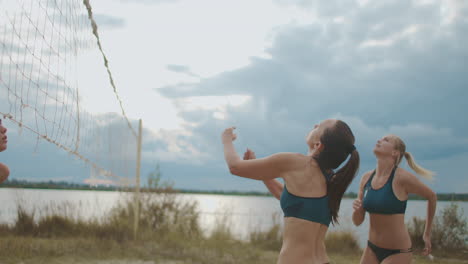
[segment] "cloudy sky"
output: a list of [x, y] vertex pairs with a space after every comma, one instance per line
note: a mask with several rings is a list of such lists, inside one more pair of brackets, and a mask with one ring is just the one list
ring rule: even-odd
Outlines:
[[[438, 192], [466, 192], [468, 181], [465, 165], [468, 161], [468, 123], [466, 103], [468, 92], [468, 2], [461, 0], [433, 1], [429, 0], [329, 1], [274, 0], [240, 1], [211, 0], [101, 0], [91, 1], [102, 43], [127, 114], [135, 125], [141, 117], [144, 126], [142, 176], [146, 175], [159, 162], [165, 179], [172, 181], [178, 189], [265, 191], [261, 183], [229, 175], [224, 163], [220, 135], [224, 128], [234, 125], [238, 128], [237, 150], [253, 149], [260, 157], [282, 151], [306, 153], [305, 136], [313, 125], [327, 118], [338, 118], [348, 123], [356, 136], [356, 144], [362, 159], [360, 174], [375, 167], [375, 158], [371, 152], [377, 139], [389, 133], [398, 134], [421, 165], [436, 172], [438, 177], [429, 185]], [[11, 166], [14, 177], [35, 180], [60, 179], [81, 182], [89, 177], [89, 170], [67, 154], [46, 142], [32, 150], [13, 123], [4, 122], [10, 127], [8, 152], [1, 153], [0, 159]], [[102, 113], [108, 111], [93, 78], [80, 88], [89, 98], [86, 108], [91, 112]], [[99, 78], [106, 79], [100, 56], [90, 57], [100, 66], [86, 66], [86, 58], [82, 71], [103, 71]], [[356, 192], [358, 180], [354, 181], [350, 189]]]

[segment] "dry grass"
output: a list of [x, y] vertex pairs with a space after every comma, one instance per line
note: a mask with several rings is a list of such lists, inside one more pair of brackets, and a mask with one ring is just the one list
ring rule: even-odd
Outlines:
[[339, 232], [328, 232], [326, 238], [325, 244], [328, 252], [335, 254], [340, 253], [338, 254], [351, 255], [358, 253], [359, 255], [361, 251], [356, 236], [352, 231], [343, 231]]
[[[249, 241], [241, 241], [234, 238], [226, 219], [219, 219], [213, 232], [208, 235], [202, 233], [198, 221], [199, 217], [196, 204], [177, 201], [177, 196], [172, 192], [147, 192], [142, 195], [140, 232], [138, 240], [133, 241], [133, 202], [131, 197], [125, 197], [118, 207], [114, 208], [109, 215], [102, 219], [85, 221], [62, 212], [59, 206], [38, 218], [34, 216], [34, 211], [26, 211], [20, 206], [18, 210], [17, 220], [12, 226], [0, 225], [0, 264], [7, 263], [85, 263], [108, 264], [113, 263], [150, 264], [175, 264], [186, 263], [209, 264], [213, 263], [228, 264], [240, 263], [249, 264], [275, 263], [281, 246], [280, 216], [274, 216], [274, 225], [267, 231], [254, 231], [250, 234]], [[359, 263], [361, 253], [355, 235], [351, 232], [330, 232], [325, 239], [331, 263]], [[437, 263], [468, 263], [468, 261], [441, 259], [436, 257], [436, 261], [432, 262], [426, 258], [415, 256], [416, 263], [428, 264]]]
[[[108, 241], [98, 241], [90, 239], [74, 239], [70, 238], [58, 239], [26, 238], [0, 238], [0, 245], [10, 244], [10, 247], [0, 246], [1, 253], [5, 250], [13, 250], [9, 255], [0, 257], [0, 263], [47, 264], [59, 263], [94, 264], [184, 264], [207, 263], [231, 263], [264, 264], [276, 263], [278, 252], [274, 251], [247, 249], [241, 246], [230, 243], [217, 244], [219, 241], [212, 240], [206, 243], [181, 247], [180, 245], [174, 248], [167, 245], [138, 243], [125, 243], [121, 244]], [[357, 252], [352, 254], [329, 253], [331, 264], [348, 264], [359, 263], [361, 255]], [[422, 256], [415, 256], [413, 263], [426, 264], [442, 263], [447, 264], [467, 264], [467, 260], [439, 258], [437, 256], [433, 262]], [[244, 255], [247, 251], [251, 254]]]
[[251, 244], [256, 246], [264, 250], [269, 250], [279, 252], [281, 248], [282, 244], [282, 232], [281, 227], [279, 223], [280, 219], [279, 215], [275, 214], [272, 216], [273, 224], [270, 229], [265, 231], [261, 231], [260, 227], [250, 232], [249, 236], [249, 240]]

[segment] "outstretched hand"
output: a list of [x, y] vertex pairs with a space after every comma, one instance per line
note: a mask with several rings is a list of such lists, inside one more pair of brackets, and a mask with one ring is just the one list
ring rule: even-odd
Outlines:
[[222, 142], [223, 144], [228, 143], [234, 141], [237, 137], [236, 133], [235, 135], [234, 133], [234, 129], [237, 127], [232, 127], [225, 129], [223, 133], [222, 134]]
[[255, 152], [254, 152], [248, 148], [247, 147], [246, 153], [245, 151], [243, 159], [245, 160], [256, 159], [256, 157]]

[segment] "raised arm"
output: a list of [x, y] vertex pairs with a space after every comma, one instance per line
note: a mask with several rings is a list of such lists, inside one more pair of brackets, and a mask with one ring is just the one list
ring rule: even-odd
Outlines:
[[427, 214], [425, 228], [423, 236], [423, 239], [425, 243], [425, 247], [422, 255], [429, 255], [431, 252], [431, 239], [432, 225], [436, 209], [437, 197], [436, 193], [429, 188], [429, 187], [419, 180], [416, 176], [409, 172], [401, 169], [402, 176], [401, 178], [402, 184], [407, 193], [410, 194], [412, 193], [422, 197], [428, 200], [427, 207]]
[[[268, 180], [263, 180], [263, 182], [273, 196], [277, 198], [279, 200], [284, 187], [284, 185], [282, 183], [275, 179], [272, 179]], [[256, 159], [255, 151], [254, 153], [251, 149], [247, 149], [247, 150], [244, 154], [244, 158], [242, 159], [247, 160]]]
[[232, 132], [236, 127], [232, 127], [225, 130], [222, 135], [222, 140], [224, 147], [224, 153], [225, 159], [231, 173], [238, 176], [248, 178], [259, 180], [269, 180], [281, 177], [294, 166], [294, 153], [280, 153], [269, 156], [265, 158], [249, 160], [242, 160], [236, 152], [233, 142], [237, 136]]
[[354, 225], [358, 226], [361, 225], [365, 218], [365, 211], [363, 207], [364, 188], [371, 174], [371, 172], [366, 172], [362, 177], [361, 179], [360, 186], [357, 199], [354, 200], [353, 205], [353, 209], [354, 209], [353, 213], [352, 218]]

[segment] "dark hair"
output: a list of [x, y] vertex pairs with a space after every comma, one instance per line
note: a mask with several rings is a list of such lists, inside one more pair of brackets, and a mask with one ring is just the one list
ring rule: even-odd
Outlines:
[[346, 190], [354, 178], [358, 170], [360, 161], [359, 153], [354, 147], [355, 138], [351, 130], [347, 124], [338, 119], [334, 127], [325, 129], [320, 138], [321, 143], [324, 145], [324, 149], [314, 158], [322, 171], [327, 171], [331, 169], [336, 169], [350, 155], [348, 162], [331, 177], [327, 180], [327, 192], [329, 199], [329, 206], [331, 213], [333, 224], [338, 222], [338, 213], [340, 206], [341, 200]]

